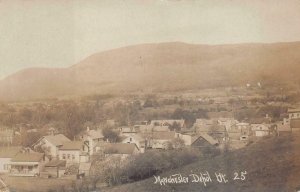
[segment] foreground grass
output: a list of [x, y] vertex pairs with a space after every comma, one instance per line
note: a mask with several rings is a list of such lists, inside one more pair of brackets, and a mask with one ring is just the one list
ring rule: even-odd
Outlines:
[[[190, 182], [186, 184], [168, 184], [164, 185], [154, 184], [155, 180], [153, 177], [146, 180], [125, 185], [123, 185], [107, 189], [105, 191], [117, 192], [146, 191], [193, 191], [197, 192], [202, 191], [206, 192], [213, 191], [224, 191], [222, 192], [239, 191], [271, 192], [294, 191], [300, 184], [300, 136], [296, 134], [292, 136], [284, 136], [272, 138], [267, 138], [238, 151], [230, 152], [211, 159], [201, 160], [190, 165], [161, 174], [160, 176], [164, 177], [179, 173], [183, 176], [187, 176], [193, 173], [198, 174], [202, 172], [208, 171], [213, 179], [213, 182], [209, 183], [205, 186], [201, 183], [194, 183]], [[226, 178], [228, 179], [228, 183], [218, 183], [214, 175], [215, 172], [220, 172], [226, 174]], [[245, 180], [233, 180], [234, 176], [234, 172], [243, 172], [247, 172]]]

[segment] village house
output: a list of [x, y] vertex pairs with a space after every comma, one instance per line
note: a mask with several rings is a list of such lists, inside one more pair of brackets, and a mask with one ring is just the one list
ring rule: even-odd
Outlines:
[[63, 143], [63, 146], [59, 148], [59, 153], [58, 151], [59, 156], [59, 160], [63, 160], [66, 161], [67, 165], [68, 166], [74, 164], [78, 164], [81, 162], [87, 162], [89, 161], [89, 157], [87, 148], [82, 141], [71, 141]]
[[298, 108], [294, 109], [288, 109], [288, 115], [290, 120], [293, 119], [300, 119], [300, 109]]
[[47, 156], [51, 159], [57, 159], [58, 155], [59, 148], [62, 147], [63, 143], [71, 141], [67, 137], [62, 134], [58, 134], [56, 135], [52, 135], [44, 136], [41, 138], [33, 145], [33, 149], [37, 151], [42, 150], [45, 154]]
[[146, 144], [146, 139], [141, 136], [142, 135], [136, 134], [138, 135], [130, 136], [129, 136], [123, 139], [122, 142], [123, 143], [128, 143], [135, 144], [137, 146], [141, 153], [144, 153], [145, 152]]
[[282, 122], [276, 122], [275, 126], [276, 125], [277, 134], [278, 136], [282, 135], [286, 135], [291, 133], [292, 132], [290, 124], [285, 124], [283, 120]]
[[191, 143], [191, 147], [196, 148], [206, 148], [217, 147], [219, 144], [219, 142], [207, 134], [203, 133], [196, 135], [193, 139]]
[[22, 148], [23, 147], [0, 147], [0, 173], [8, 173], [10, 171], [11, 167], [11, 159], [15, 157], [17, 154], [21, 152]]
[[102, 130], [90, 130], [88, 126], [86, 130], [86, 131], [80, 134], [79, 138], [82, 140], [87, 148], [89, 155], [93, 155], [93, 154], [95, 150], [96, 145], [100, 142], [104, 142], [104, 137], [102, 133]]
[[146, 137], [147, 141], [147, 146], [154, 149], [167, 149], [170, 143], [171, 142], [176, 138], [175, 136], [175, 132], [173, 131], [170, 131], [166, 132], [153, 132], [151, 133]]
[[125, 159], [130, 156], [140, 153], [140, 152], [138, 148], [135, 144], [131, 143], [130, 144], [126, 143], [107, 143], [104, 145], [104, 149], [103, 152], [106, 158], [115, 157], [120, 157], [121, 159]]
[[123, 136], [132, 136], [136, 134], [137, 134], [138, 131], [133, 127], [120, 127], [120, 135]]
[[23, 153], [19, 153], [14, 157], [11, 160], [11, 166], [9, 174], [11, 176], [37, 176], [39, 175], [41, 170], [42, 170], [46, 160], [45, 157], [46, 156], [42, 153], [38, 153], [34, 152], [33, 153], [25, 152]]
[[208, 134], [219, 141], [220, 142], [225, 140], [227, 135], [226, 126], [218, 123], [219, 122], [215, 119], [208, 119], [210, 120], [204, 119], [197, 119], [193, 127], [195, 128], [196, 133], [204, 134]]
[[251, 129], [256, 137], [261, 137], [270, 135], [269, 125], [265, 124], [251, 124]]

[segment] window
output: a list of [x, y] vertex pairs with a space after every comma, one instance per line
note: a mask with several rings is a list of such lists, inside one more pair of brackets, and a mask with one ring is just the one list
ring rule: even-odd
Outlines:
[[66, 160], [64, 159], [66, 159], [66, 155], [64, 153], [62, 156], [62, 159]]
[[71, 158], [70, 154], [67, 154], [67, 159], [70, 159]]
[[33, 166], [28, 166], [28, 170], [31, 171], [33, 170]]
[[130, 138], [130, 143], [132, 140], [132, 138]]
[[4, 164], [3, 166], [4, 170], [8, 170], [9, 168], [8, 169], [8, 164]]
[[75, 155], [72, 155], [72, 159], [75, 160]]

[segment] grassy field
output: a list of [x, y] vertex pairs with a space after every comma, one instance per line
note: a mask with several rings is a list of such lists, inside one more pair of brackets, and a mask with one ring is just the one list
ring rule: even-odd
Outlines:
[[[179, 191], [216, 192], [220, 191], [225, 192], [237, 191], [274, 192], [293, 191], [300, 186], [300, 135], [293, 135], [291, 136], [284, 136], [272, 138], [267, 138], [264, 140], [259, 141], [246, 148], [210, 159], [202, 161], [162, 174], [161, 177], [168, 177], [171, 175], [180, 173], [183, 176], [187, 176], [192, 173], [196, 174], [207, 171], [211, 174], [212, 181], [205, 186], [201, 183], [194, 183], [190, 182], [186, 184], [168, 184], [164, 185], [154, 184], [155, 180], [153, 177], [146, 180], [116, 187], [105, 189], [105, 191], [115, 192], [150, 191]], [[216, 179], [214, 173], [225, 173], [228, 180], [228, 183], [219, 183]], [[241, 178], [241, 172], [245, 172], [246, 170], [245, 179], [243, 180], [233, 180], [235, 172], [239, 173], [239, 178]]]
[[7, 184], [11, 191], [22, 192], [45, 192], [53, 190], [53, 191], [57, 190], [61, 190], [64, 186], [65, 189], [69, 188], [74, 180], [75, 179], [70, 178], [60, 179], [50, 179], [35, 177], [18, 177], [0, 176], [5, 180], [3, 181]]

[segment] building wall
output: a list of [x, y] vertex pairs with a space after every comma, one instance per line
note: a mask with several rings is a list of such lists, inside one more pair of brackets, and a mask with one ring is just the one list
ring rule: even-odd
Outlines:
[[64, 160], [68, 163], [66, 164], [75, 163], [79, 163], [80, 161], [80, 151], [78, 150], [59, 150], [59, 160]]
[[289, 119], [295, 119], [300, 118], [300, 112], [296, 112], [292, 113], [289, 113]]
[[0, 173], [5, 173], [9, 172], [11, 160], [11, 158], [0, 158]]

